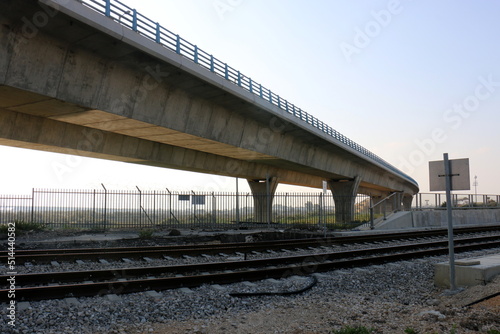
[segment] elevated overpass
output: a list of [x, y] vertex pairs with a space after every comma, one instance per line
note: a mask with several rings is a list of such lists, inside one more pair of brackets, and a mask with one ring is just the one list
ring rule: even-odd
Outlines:
[[265, 87], [120, 2], [115, 0], [5, 0], [0, 2], [0, 144], [12, 146], [236, 177], [246, 178], [255, 197], [256, 220], [263, 221], [268, 217], [273, 194], [278, 183], [282, 183], [320, 188], [326, 180], [336, 202], [337, 220], [351, 221], [354, 204], [353, 196], [361, 192], [380, 199], [394, 192], [401, 192], [403, 205], [409, 208], [413, 195], [419, 191], [417, 182], [382, 159]]

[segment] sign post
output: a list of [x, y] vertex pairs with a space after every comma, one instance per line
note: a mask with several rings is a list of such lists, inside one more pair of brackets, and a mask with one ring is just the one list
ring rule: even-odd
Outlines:
[[448, 230], [449, 256], [450, 278], [450, 291], [456, 291], [455, 267], [454, 244], [453, 233], [452, 210], [452, 205], [451, 190], [470, 190], [469, 159], [464, 159], [448, 160], [448, 153], [444, 153], [443, 155], [444, 161], [435, 161], [429, 162], [430, 186], [430, 191], [446, 191], [446, 199]]

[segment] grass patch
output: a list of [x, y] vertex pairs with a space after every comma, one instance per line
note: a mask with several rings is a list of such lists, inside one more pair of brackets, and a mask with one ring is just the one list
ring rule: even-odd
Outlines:
[[146, 230], [141, 230], [139, 233], [139, 238], [142, 239], [151, 239], [153, 234], [153, 230], [149, 229], [144, 229]]
[[[42, 231], [47, 229], [47, 225], [42, 223], [31, 222], [21, 221], [15, 221], [11, 223], [10, 227], [13, 228], [12, 224], [14, 224], [16, 232], [21, 234], [24, 232], [29, 232], [36, 231], [34, 232]], [[7, 234], [8, 232], [9, 224], [3, 224], [1, 225], [0, 226], [0, 233], [3, 234]]]

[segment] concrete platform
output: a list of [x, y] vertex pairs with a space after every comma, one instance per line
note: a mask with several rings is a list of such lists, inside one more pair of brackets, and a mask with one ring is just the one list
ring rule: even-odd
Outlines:
[[[458, 260], [455, 262], [456, 282], [457, 286], [472, 286], [486, 283], [490, 281], [495, 277], [500, 274], [500, 254], [483, 257], [475, 258], [464, 260]], [[449, 276], [449, 262], [443, 262], [435, 265], [435, 271], [434, 282], [436, 286], [445, 287], [450, 287]]]

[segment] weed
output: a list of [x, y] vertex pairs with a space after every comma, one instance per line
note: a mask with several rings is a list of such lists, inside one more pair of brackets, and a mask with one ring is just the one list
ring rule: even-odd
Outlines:
[[151, 239], [153, 234], [153, 230], [149, 229], [144, 229], [146, 230], [141, 230], [139, 233], [139, 238], [142, 239]]
[[369, 334], [373, 333], [373, 329], [369, 329], [365, 327], [361, 326], [353, 327], [348, 326], [339, 330], [333, 331], [332, 334]]
[[[29, 222], [17, 220], [11, 223], [13, 223], [14, 224], [16, 232], [20, 234], [30, 231], [42, 231], [47, 229], [47, 225], [42, 223], [33, 222]], [[0, 226], [0, 233], [3, 234], [7, 234], [9, 226], [8, 224], [3, 224], [1, 225]]]
[[414, 329], [409, 327], [407, 328], [403, 331], [407, 334], [415, 334], [419, 333]]

